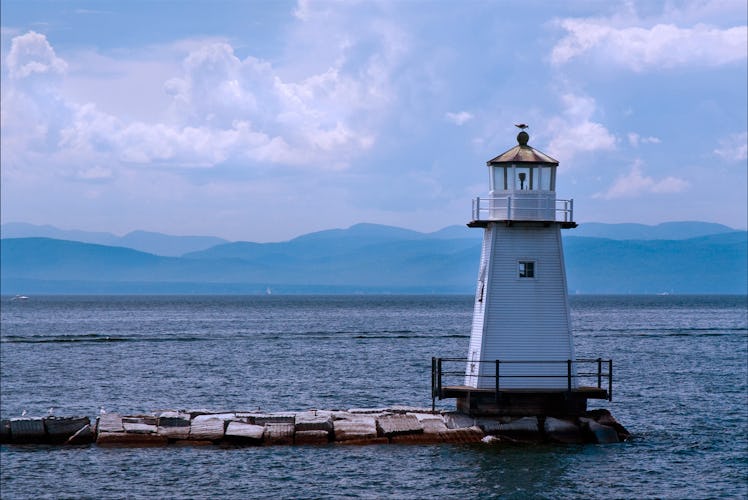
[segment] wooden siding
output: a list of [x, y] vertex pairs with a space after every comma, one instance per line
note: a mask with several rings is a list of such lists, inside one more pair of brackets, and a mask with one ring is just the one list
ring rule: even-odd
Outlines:
[[[509, 226], [491, 224], [486, 228], [481, 259], [481, 272], [485, 274], [482, 301], [479, 301], [481, 284], [480, 275], [476, 297], [466, 375], [466, 386], [490, 388], [495, 386], [495, 360], [510, 361], [565, 361], [574, 358], [566, 280], [559, 226], [537, 227]], [[501, 365], [501, 388], [566, 388], [567, 365], [563, 363], [528, 365]], [[518, 261], [535, 261], [535, 278], [518, 278]], [[562, 378], [502, 378], [507, 375], [519, 376], [530, 375], [554, 375]], [[471, 360], [480, 359], [479, 377], [471, 376]]]

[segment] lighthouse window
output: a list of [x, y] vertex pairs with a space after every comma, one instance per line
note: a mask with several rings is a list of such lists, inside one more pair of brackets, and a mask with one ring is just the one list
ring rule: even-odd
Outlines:
[[534, 269], [535, 261], [519, 261], [518, 264], [519, 278], [534, 278]]

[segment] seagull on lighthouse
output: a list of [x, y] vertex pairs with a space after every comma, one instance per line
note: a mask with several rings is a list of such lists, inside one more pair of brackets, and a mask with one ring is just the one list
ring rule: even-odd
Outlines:
[[524, 123], [518, 123], [520, 124], [515, 124], [516, 127], [521, 129], [522, 131], [530, 126]]

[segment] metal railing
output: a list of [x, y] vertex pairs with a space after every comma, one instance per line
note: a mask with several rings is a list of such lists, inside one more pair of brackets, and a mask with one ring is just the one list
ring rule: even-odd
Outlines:
[[530, 198], [525, 196], [521, 197], [494, 197], [482, 198], [478, 197], [472, 200], [472, 220], [477, 221], [512, 220], [532, 220], [564, 222], [573, 222], [573, 199]]
[[[591, 382], [591, 386], [601, 390], [605, 390], [603, 384], [607, 385], [607, 399], [612, 402], [613, 363], [611, 359], [590, 359], [539, 361], [498, 360], [490, 361], [471, 361], [466, 358], [440, 358], [432, 357], [432, 407], [434, 407], [436, 399], [443, 399], [446, 385], [443, 380], [456, 377], [482, 379], [494, 379], [493, 388], [497, 402], [502, 391], [501, 380], [522, 378], [547, 379], [566, 379], [566, 390], [571, 393], [574, 386], [579, 386], [581, 382]], [[555, 365], [566, 365], [565, 374], [541, 374], [537, 375], [517, 374], [509, 374], [500, 372], [502, 367], [522, 365], [527, 366]], [[467, 373], [465, 369], [468, 362], [478, 364], [493, 364], [493, 373], [480, 375], [481, 369], [477, 369], [477, 374]], [[460, 369], [445, 369], [444, 364], [460, 363]], [[459, 387], [463, 384], [453, 384]]]

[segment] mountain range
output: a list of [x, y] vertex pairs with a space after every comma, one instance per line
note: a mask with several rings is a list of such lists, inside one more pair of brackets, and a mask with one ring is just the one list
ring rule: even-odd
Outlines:
[[[0, 291], [5, 294], [58, 293], [282, 293], [474, 293], [482, 231], [454, 225], [429, 234], [396, 227], [360, 223], [347, 229], [332, 229], [303, 235], [288, 241], [272, 243], [232, 242], [209, 236], [176, 236], [138, 231], [119, 237], [109, 233], [66, 231], [51, 227], [12, 223], [2, 225], [0, 247]], [[713, 223], [695, 222], [675, 222], [657, 225], [588, 223], [563, 233], [568, 283], [571, 293], [598, 294], [696, 293], [715, 294], [748, 294], [748, 232]]]

